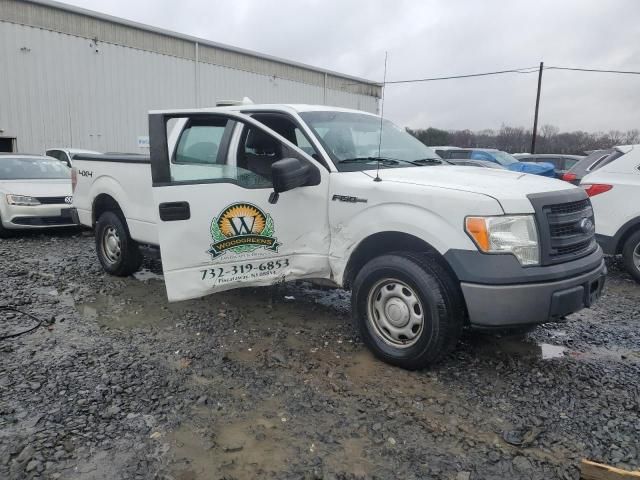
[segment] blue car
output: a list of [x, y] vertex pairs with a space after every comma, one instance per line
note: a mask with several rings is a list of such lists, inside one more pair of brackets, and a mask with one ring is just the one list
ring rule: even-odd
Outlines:
[[554, 164], [546, 162], [539, 163], [518, 161], [519, 160], [506, 152], [495, 149], [451, 149], [446, 151], [446, 159], [467, 159], [473, 161], [491, 162], [499, 165], [508, 170], [544, 176], [552, 178], [556, 178]]

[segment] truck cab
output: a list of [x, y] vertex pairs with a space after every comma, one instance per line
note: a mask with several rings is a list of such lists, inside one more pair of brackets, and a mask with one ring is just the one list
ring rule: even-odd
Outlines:
[[353, 317], [363, 340], [380, 359], [407, 368], [421, 368], [440, 359], [454, 347], [462, 328], [522, 328], [557, 319], [594, 303], [603, 288], [606, 269], [593, 232], [593, 213], [585, 191], [563, 182], [518, 172], [450, 165], [426, 146], [390, 122], [372, 114], [333, 107], [301, 105], [245, 105], [211, 109], [151, 111], [149, 117], [150, 159], [76, 155], [73, 166], [84, 173], [76, 178], [74, 201], [82, 223], [95, 227], [97, 256], [108, 272], [125, 276], [140, 266], [140, 244], [159, 244], [169, 301], [177, 301], [239, 287], [265, 285], [301, 279], [318, 279], [352, 291]]

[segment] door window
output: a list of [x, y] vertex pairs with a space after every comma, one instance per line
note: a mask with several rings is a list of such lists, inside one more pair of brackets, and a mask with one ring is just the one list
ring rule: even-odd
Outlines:
[[574, 167], [574, 166], [580, 161], [576, 159], [566, 158], [564, 160], [563, 170], [568, 170]]
[[[170, 166], [171, 182], [207, 183], [233, 183], [246, 188], [272, 188], [271, 165], [286, 156], [294, 156], [284, 144], [261, 129], [225, 119], [208, 119], [204, 120], [184, 119], [172, 119], [167, 125], [168, 130], [184, 127], [178, 138]], [[242, 129], [237, 145], [237, 150], [228, 155], [231, 142], [230, 140], [237, 127]], [[167, 138], [171, 137], [170, 130]]]
[[177, 182], [223, 181], [228, 178], [234, 178], [237, 174], [225, 164], [224, 150], [221, 146], [223, 139], [227, 137], [235, 124], [224, 119], [218, 120], [199, 120], [185, 119], [178, 121], [173, 120], [167, 124], [168, 129], [184, 127], [178, 139], [170, 166], [171, 180]]
[[217, 125], [192, 123], [182, 133], [176, 149], [174, 163], [205, 165], [212, 165], [218, 163], [218, 154], [221, 140], [225, 130], [227, 122]]
[[272, 186], [271, 168], [272, 164], [284, 157], [284, 146], [278, 140], [259, 129], [252, 127], [245, 127], [241, 139], [237, 155], [237, 165], [239, 173], [238, 179], [241, 185], [250, 188], [268, 188]]
[[286, 115], [280, 113], [264, 112], [252, 113], [252, 117], [279, 134], [290, 142], [295, 145], [322, 164], [329, 170], [327, 164], [318, 153], [302, 130], [297, 125], [293, 120]]

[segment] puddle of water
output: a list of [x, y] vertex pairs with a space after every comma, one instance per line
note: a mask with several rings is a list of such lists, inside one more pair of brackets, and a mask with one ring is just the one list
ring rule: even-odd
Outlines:
[[559, 330], [555, 330], [550, 333], [550, 335], [553, 337], [567, 337], [568, 335], [569, 334], [565, 331]]
[[174, 472], [178, 479], [201, 480], [212, 478], [212, 474], [226, 478], [259, 478], [267, 472], [277, 473], [285, 470], [292, 445], [296, 445], [299, 440], [287, 434], [284, 424], [272, 419], [267, 419], [257, 411], [250, 418], [217, 425], [214, 432], [205, 433], [197, 430], [191, 425], [185, 424], [178, 430], [169, 434], [168, 438], [177, 462], [174, 466]]
[[538, 359], [547, 360], [564, 357], [568, 350], [566, 347], [545, 343], [537, 343], [524, 339], [509, 337], [504, 337], [500, 338], [491, 336], [477, 335], [470, 340], [472, 344], [480, 355], [491, 356], [502, 353], [503, 354], [512, 355], [528, 359]]
[[159, 301], [164, 295], [164, 285], [155, 282], [151, 284], [139, 282], [130, 282], [122, 292], [105, 295], [97, 295], [90, 301], [76, 304], [75, 308], [84, 317], [96, 321], [99, 325], [115, 328], [129, 328], [161, 326], [170, 325], [172, 321], [166, 299]]
[[75, 303], [74, 302], [72, 293], [60, 293], [57, 288], [50, 286], [52, 287], [40, 287], [35, 289], [35, 292], [42, 295], [46, 295], [50, 297], [57, 298], [60, 303], [65, 306], [69, 306], [73, 307]]
[[148, 281], [153, 280], [160, 281], [164, 281], [164, 276], [160, 274], [155, 273], [147, 269], [141, 269], [133, 274], [134, 278], [140, 281]]
[[566, 347], [553, 345], [551, 344], [541, 343], [539, 345], [541, 353], [541, 359], [545, 360], [562, 357], [564, 356], [567, 349]]
[[47, 286], [43, 287], [38, 287], [33, 290], [38, 294], [50, 296], [54, 297], [58, 297], [60, 295], [58, 291], [55, 287], [51, 286]]

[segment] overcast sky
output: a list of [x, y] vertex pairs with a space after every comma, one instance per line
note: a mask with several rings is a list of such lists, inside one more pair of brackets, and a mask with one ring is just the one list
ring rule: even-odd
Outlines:
[[[94, 0], [68, 0], [67, 3], [140, 22], [377, 81], [383, 78], [384, 52], [389, 54], [387, 80], [396, 80], [471, 73], [535, 66], [539, 64], [640, 71], [640, 0], [348, 0]], [[533, 117], [537, 74], [508, 74], [499, 76], [390, 86], [386, 89], [385, 116], [402, 126], [459, 129], [499, 128], [501, 124], [530, 127]], [[564, 130], [606, 131], [640, 128], [640, 75], [544, 71], [539, 124], [553, 124]]]

